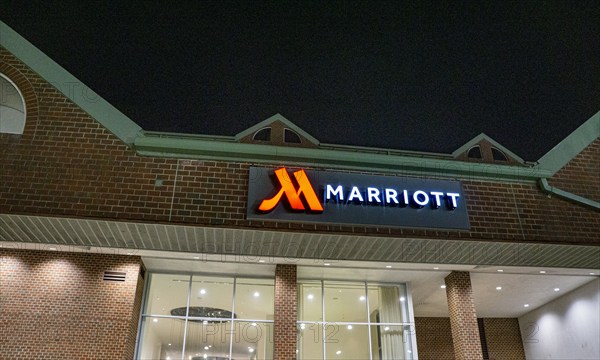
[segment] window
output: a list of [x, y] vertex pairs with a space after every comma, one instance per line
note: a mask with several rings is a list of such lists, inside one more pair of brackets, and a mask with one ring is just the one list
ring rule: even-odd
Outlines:
[[472, 146], [474, 147], [470, 148], [467, 154], [468, 158], [482, 159], [482, 155], [480, 147], [478, 145], [476, 146]]
[[401, 285], [354, 282], [319, 281], [303, 281], [298, 284], [298, 359], [368, 359], [387, 360], [412, 359], [410, 319], [408, 317], [405, 286]]
[[264, 141], [270, 141], [271, 137], [271, 129], [270, 127], [266, 127], [266, 128], [261, 129], [256, 132], [253, 137], [253, 140]]
[[300, 136], [294, 131], [290, 129], [286, 128], [284, 130], [284, 142], [289, 143], [295, 143], [299, 144], [302, 142]]
[[25, 123], [25, 104], [21, 93], [13, 82], [2, 74], [0, 74], [0, 133], [23, 134]]
[[264, 279], [204, 276], [200, 275], [155, 274], [150, 274], [143, 313], [140, 340], [136, 357], [141, 360], [159, 359], [166, 360], [241, 359], [266, 360], [273, 357], [274, 279]]
[[504, 153], [498, 149], [493, 147], [491, 148], [493, 159], [497, 161], [508, 161], [508, 159]]

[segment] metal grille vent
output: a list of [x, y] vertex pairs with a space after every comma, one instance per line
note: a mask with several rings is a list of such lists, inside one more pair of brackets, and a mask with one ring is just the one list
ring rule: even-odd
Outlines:
[[124, 282], [126, 278], [126, 273], [124, 272], [109, 271], [105, 271], [103, 275], [103, 280], [106, 281], [120, 282]]

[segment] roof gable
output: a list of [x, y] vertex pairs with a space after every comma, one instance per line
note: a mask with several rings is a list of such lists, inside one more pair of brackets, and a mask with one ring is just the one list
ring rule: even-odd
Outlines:
[[278, 113], [258, 123], [235, 135], [235, 140], [239, 141], [243, 138], [254, 133], [259, 130], [263, 128], [268, 127], [274, 122], [278, 121], [280, 122], [290, 129], [296, 132], [300, 135], [308, 140], [315, 145], [319, 145], [319, 141], [311, 135], [280, 114]]
[[452, 156], [455, 158], [462, 154], [466, 152], [474, 146], [479, 144], [483, 141], [486, 141], [499, 150], [500, 150], [509, 157], [522, 164], [526, 163], [523, 159], [493, 139], [484, 133], [482, 132], [457, 149], [453, 153], [452, 151]]
[[[141, 132], [141, 127], [101, 97], [36, 47], [0, 20], [0, 45], [11, 53], [39, 75], [93, 118], [121, 140], [128, 145], [132, 145], [135, 138]], [[56, 84], [65, 84], [65, 86], [56, 86]]]

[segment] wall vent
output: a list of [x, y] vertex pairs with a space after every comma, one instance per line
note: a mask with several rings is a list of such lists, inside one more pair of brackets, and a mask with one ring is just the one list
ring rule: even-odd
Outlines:
[[124, 282], [126, 278], [126, 273], [124, 272], [110, 271], [105, 271], [103, 276], [103, 280], [106, 281], [120, 282]]

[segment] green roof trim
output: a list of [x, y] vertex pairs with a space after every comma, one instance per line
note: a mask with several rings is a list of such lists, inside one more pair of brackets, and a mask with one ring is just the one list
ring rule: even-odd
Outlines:
[[600, 137], [600, 111], [599, 111], [543, 156], [538, 161], [535, 167], [545, 172], [549, 172], [553, 175], [557, 172], [588, 146]]
[[272, 123], [276, 121], [280, 121], [287, 127], [296, 132], [308, 140], [316, 145], [319, 145], [319, 141], [311, 135], [280, 114], [278, 113], [264, 120], [241, 132], [235, 135], [234, 139], [237, 141], [248, 135], [252, 134], [261, 129], [267, 127]]
[[101, 97], [62, 67], [0, 20], [0, 45], [10, 52], [43, 78], [97, 121], [129, 146], [133, 144], [135, 138], [142, 128]]
[[326, 168], [371, 171], [387, 173], [407, 173], [430, 176], [521, 181], [534, 181], [540, 178], [546, 177], [550, 174], [531, 167], [462, 162], [456, 160], [405, 156], [399, 155], [364, 153], [352, 151], [311, 148], [305, 148], [239, 143], [235, 143], [184, 137], [163, 137], [150, 134], [144, 134], [135, 139], [134, 148], [139, 155], [157, 157], [169, 157], [272, 164], [280, 164], [288, 166], [321, 166]]

